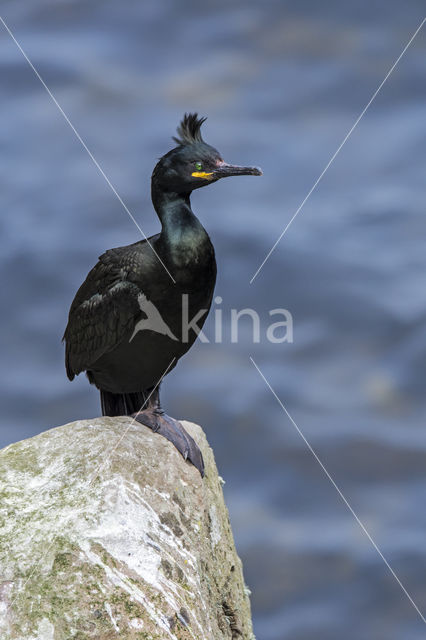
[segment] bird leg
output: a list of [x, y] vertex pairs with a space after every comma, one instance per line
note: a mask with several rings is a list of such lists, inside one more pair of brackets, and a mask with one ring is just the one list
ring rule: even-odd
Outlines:
[[158, 433], [163, 436], [172, 443], [185, 459], [190, 461], [199, 471], [202, 477], [204, 477], [204, 465], [202, 453], [194, 440], [187, 432], [179, 421], [167, 415], [161, 408], [159, 394], [158, 388], [151, 393], [145, 408], [131, 415], [138, 422], [150, 428], [153, 432]]

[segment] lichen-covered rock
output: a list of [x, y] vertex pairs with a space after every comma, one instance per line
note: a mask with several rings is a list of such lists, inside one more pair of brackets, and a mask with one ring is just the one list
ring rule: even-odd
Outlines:
[[235, 547], [213, 455], [200, 428], [187, 422], [185, 426], [203, 450], [207, 476], [202, 480], [197, 470], [183, 459], [168, 441], [129, 418], [103, 418], [71, 423], [9, 446], [0, 452], [0, 639], [7, 640], [166, 639], [174, 640], [253, 639], [249, 601]]

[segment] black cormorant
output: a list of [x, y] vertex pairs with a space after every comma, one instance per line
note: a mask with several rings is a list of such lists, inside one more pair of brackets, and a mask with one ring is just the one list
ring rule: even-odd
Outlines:
[[110, 249], [104, 253], [79, 289], [72, 303], [64, 336], [66, 344], [66, 370], [70, 380], [85, 370], [89, 380], [100, 390], [102, 414], [108, 416], [131, 415], [139, 422], [164, 436], [204, 474], [202, 455], [197, 445], [178, 421], [166, 415], [160, 407], [159, 386], [163, 377], [172, 370], [181, 356], [191, 347], [198, 333], [189, 322], [197, 317], [196, 325], [201, 329], [210, 308], [216, 279], [216, 266], [214, 249], [207, 233], [191, 209], [190, 195], [193, 190], [210, 184], [223, 177], [241, 175], [261, 175], [259, 168], [234, 166], [224, 162], [219, 152], [203, 141], [200, 129], [205, 118], [198, 118], [197, 114], [186, 114], [177, 129], [176, 146], [159, 160], [153, 171], [151, 185], [152, 202], [162, 226], [159, 234], [127, 246]]

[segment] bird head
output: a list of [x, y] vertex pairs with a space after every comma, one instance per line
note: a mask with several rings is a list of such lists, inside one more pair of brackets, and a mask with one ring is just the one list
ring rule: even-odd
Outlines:
[[154, 169], [153, 178], [163, 191], [170, 191], [180, 193], [189, 193], [196, 189], [210, 184], [224, 177], [243, 175], [262, 175], [262, 171], [256, 167], [247, 167], [228, 164], [222, 158], [220, 153], [213, 147], [204, 142], [201, 135], [201, 126], [207, 118], [200, 118], [195, 114], [185, 114], [177, 130], [177, 136], [172, 139], [179, 145], [170, 151], [161, 158]]

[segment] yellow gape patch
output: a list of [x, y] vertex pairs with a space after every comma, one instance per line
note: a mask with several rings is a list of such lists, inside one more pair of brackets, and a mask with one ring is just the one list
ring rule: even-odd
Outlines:
[[201, 171], [196, 171], [191, 174], [192, 176], [209, 180], [213, 174], [214, 173], [209, 173]]

